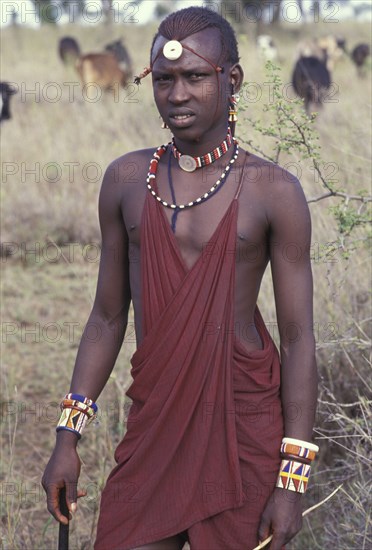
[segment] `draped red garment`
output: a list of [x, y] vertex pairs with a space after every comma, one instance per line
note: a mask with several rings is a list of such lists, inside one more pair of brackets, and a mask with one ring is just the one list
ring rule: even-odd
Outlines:
[[141, 269], [144, 324], [144, 338], [131, 360], [133, 381], [126, 394], [133, 400], [128, 418], [127, 433], [115, 452], [117, 465], [108, 478], [102, 497], [95, 550], [126, 550], [186, 531], [192, 550], [249, 550], [257, 544], [258, 523], [265, 503], [274, 486], [280, 463], [279, 449], [283, 432], [280, 396], [280, 368], [278, 352], [256, 307], [255, 323], [263, 344], [263, 349], [249, 352], [234, 334], [235, 253], [238, 206], [238, 193], [234, 198], [207, 245], [191, 269], [186, 267], [162, 206], [149, 193], [145, 201], [141, 227]]

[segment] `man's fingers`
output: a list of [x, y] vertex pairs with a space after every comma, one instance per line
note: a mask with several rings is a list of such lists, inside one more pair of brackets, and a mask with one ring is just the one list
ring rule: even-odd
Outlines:
[[51, 514], [57, 521], [66, 525], [68, 524], [68, 518], [62, 514], [59, 504], [59, 498], [60, 488], [55, 485], [51, 485], [47, 487], [47, 506], [48, 510]]
[[281, 550], [281, 549], [284, 545], [286, 541], [286, 536], [282, 533], [274, 532], [272, 541], [271, 542], [269, 548], [269, 550]]
[[62, 513], [59, 507], [56, 508], [56, 512], [57, 513], [53, 514], [56, 520], [61, 523], [65, 525], [68, 525], [69, 523], [69, 518], [68, 518], [64, 515]]
[[66, 499], [68, 508], [71, 514], [75, 513], [77, 509], [77, 499], [82, 498], [80, 497], [85, 497], [87, 493], [86, 490], [78, 489], [76, 489], [76, 483], [75, 485], [75, 489], [70, 492], [68, 490]]
[[263, 517], [261, 520], [261, 521], [258, 532], [258, 537], [259, 541], [263, 541], [270, 536], [270, 526], [268, 522], [267, 523]]
[[77, 483], [78, 482], [70, 482], [66, 483], [66, 502], [68, 510], [73, 514], [76, 510], [76, 505], [78, 496]]

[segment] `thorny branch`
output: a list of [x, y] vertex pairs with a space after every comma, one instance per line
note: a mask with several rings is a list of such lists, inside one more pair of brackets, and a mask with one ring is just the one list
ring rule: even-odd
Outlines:
[[[308, 203], [317, 202], [321, 200], [332, 196], [336, 196], [344, 198], [348, 201], [353, 200], [360, 201], [363, 203], [367, 203], [372, 201], [372, 197], [370, 196], [354, 195], [345, 194], [347, 193], [332, 190], [327, 193], [314, 197], [311, 198], [307, 200]], [[360, 213], [359, 209], [357, 213]]]

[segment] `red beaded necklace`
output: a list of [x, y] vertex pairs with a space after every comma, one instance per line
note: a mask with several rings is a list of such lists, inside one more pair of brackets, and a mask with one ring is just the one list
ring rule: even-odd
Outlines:
[[[196, 199], [187, 203], [178, 205], [174, 203], [169, 203], [161, 198], [157, 193], [156, 179], [156, 175], [159, 161], [163, 154], [166, 152], [168, 145], [163, 145], [157, 148], [150, 162], [149, 170], [146, 181], [147, 183], [147, 187], [156, 200], [160, 202], [164, 206], [173, 209], [181, 210], [187, 208], [189, 208], [206, 200], [215, 192], [224, 181], [228, 174], [233, 164], [238, 157], [239, 151], [239, 147], [238, 143], [234, 138], [235, 148], [233, 156], [223, 171], [220, 177], [210, 189], [202, 195]], [[150, 184], [153, 180], [154, 187]]]
[[232, 144], [234, 140], [231, 131], [230, 127], [228, 127], [226, 139], [218, 146], [209, 153], [206, 153], [205, 155], [194, 157], [187, 155], [182, 154], [177, 148], [173, 137], [172, 142], [172, 151], [174, 156], [178, 161], [179, 165], [184, 171], [191, 172], [195, 170], [196, 168], [200, 168], [211, 164], [215, 161], [223, 156], [228, 150]]

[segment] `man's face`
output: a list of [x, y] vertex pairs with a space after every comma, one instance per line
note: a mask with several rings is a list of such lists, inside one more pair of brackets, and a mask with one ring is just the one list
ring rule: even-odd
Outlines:
[[[197, 55], [184, 48], [180, 57], [176, 60], [169, 60], [163, 56], [162, 49], [169, 40], [160, 35], [154, 44], [152, 60], [158, 57], [153, 65], [152, 73], [154, 96], [157, 107], [161, 116], [175, 136], [182, 140], [191, 141], [195, 140], [199, 141], [203, 136], [226, 130], [228, 113], [228, 96], [231, 91], [231, 83], [229, 83], [229, 65], [224, 62], [224, 72], [218, 75], [214, 67], [209, 63]], [[188, 46], [217, 66], [221, 57], [222, 48], [219, 31], [213, 28], [209, 28], [182, 40], [182, 44]]]

